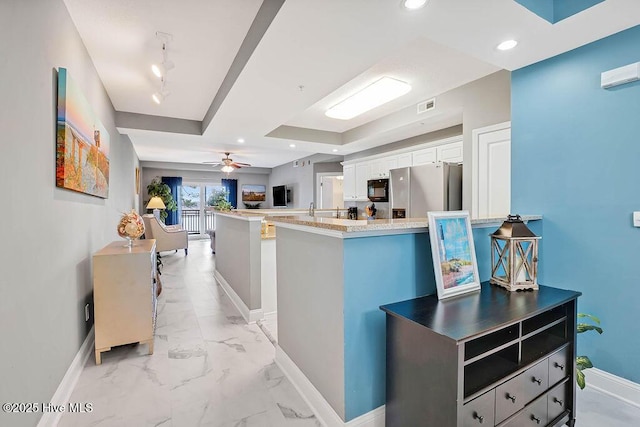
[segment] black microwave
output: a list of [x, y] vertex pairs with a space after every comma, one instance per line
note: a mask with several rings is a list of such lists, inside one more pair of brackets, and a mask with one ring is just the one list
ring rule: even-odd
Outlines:
[[369, 200], [373, 202], [388, 202], [389, 198], [389, 179], [377, 179], [373, 180], [367, 180], [367, 195]]

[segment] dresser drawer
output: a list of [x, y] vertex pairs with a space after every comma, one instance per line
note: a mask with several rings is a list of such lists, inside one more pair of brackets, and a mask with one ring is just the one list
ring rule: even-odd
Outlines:
[[552, 420], [561, 415], [567, 409], [567, 394], [568, 386], [569, 382], [566, 382], [556, 387], [547, 394], [547, 398], [548, 412], [549, 420]]
[[463, 427], [494, 426], [495, 395], [495, 390], [492, 390], [465, 404], [463, 407], [462, 415], [463, 419]]
[[495, 408], [496, 413], [495, 417], [496, 424], [500, 423], [524, 407], [525, 403], [524, 388], [523, 380], [524, 376], [521, 374], [504, 383], [496, 388], [496, 394], [495, 399], [496, 403]]
[[570, 374], [571, 369], [573, 365], [570, 362], [569, 354], [570, 350], [569, 345], [563, 349], [549, 357], [549, 385], [552, 386], [566, 377]]
[[541, 427], [546, 426], [548, 421], [547, 410], [547, 400], [544, 396], [529, 405], [513, 418], [500, 427]]
[[545, 392], [548, 388], [549, 383], [548, 378], [548, 374], [549, 370], [548, 365], [548, 358], [530, 368], [522, 374], [523, 378], [524, 395], [525, 403], [528, 403]]

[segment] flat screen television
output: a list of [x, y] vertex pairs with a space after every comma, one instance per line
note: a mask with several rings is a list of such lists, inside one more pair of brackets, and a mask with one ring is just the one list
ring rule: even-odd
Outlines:
[[286, 186], [282, 185], [280, 186], [276, 186], [272, 187], [273, 201], [273, 207], [287, 207], [287, 193]]

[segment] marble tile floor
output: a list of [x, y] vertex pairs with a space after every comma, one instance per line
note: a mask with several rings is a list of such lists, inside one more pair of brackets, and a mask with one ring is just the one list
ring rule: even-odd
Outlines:
[[[163, 292], [158, 301], [158, 315], [154, 355], [147, 356], [147, 345], [129, 345], [116, 348], [103, 354], [103, 363], [98, 367], [90, 356], [69, 402], [92, 403], [93, 411], [89, 413], [64, 414], [60, 422], [60, 427], [77, 426], [121, 427], [136, 426], [189, 427], [203, 426], [220, 427], [254, 427], [321, 426], [318, 421], [292, 385], [273, 362], [274, 350], [273, 342], [277, 341], [277, 321], [275, 316], [268, 317], [258, 325], [247, 325], [224, 292], [213, 280], [214, 259], [208, 240], [190, 241], [189, 257], [185, 257], [183, 252], [163, 256], [164, 267], [162, 276]], [[640, 425], [640, 409], [593, 389], [578, 390], [576, 427], [627, 427]]]
[[154, 354], [148, 357], [146, 345], [125, 345], [104, 353], [102, 365], [96, 366], [94, 357], [90, 357], [72, 394], [70, 402], [92, 403], [93, 411], [89, 413], [64, 414], [58, 425], [62, 427], [75, 426], [137, 426], [187, 427], [196, 426], [229, 427], [321, 426], [310, 409], [273, 361], [275, 348], [257, 325], [247, 325], [213, 277], [214, 260], [208, 240], [190, 241], [189, 255], [185, 257], [183, 251], [163, 255], [162, 293], [158, 301], [158, 312]]

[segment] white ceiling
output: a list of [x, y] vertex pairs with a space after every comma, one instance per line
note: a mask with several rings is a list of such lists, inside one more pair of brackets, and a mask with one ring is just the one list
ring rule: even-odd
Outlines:
[[[341, 144], [340, 134], [356, 127], [390, 117], [395, 112], [501, 69], [514, 70], [640, 24], [640, 0], [607, 0], [579, 14], [552, 25], [511, 0], [430, 0], [425, 8], [412, 12], [400, 8], [400, 0], [286, 0], [231, 87], [201, 136], [119, 127], [120, 131], [129, 135], [141, 160], [192, 163], [218, 160], [224, 151], [232, 151], [234, 160], [270, 168], [313, 153], [350, 153], [459, 123], [460, 111], [433, 112], [423, 125], [407, 125], [406, 120], [383, 135], [362, 135], [362, 140]], [[219, 89], [255, 17], [260, 17], [261, 0], [136, 0], [64, 0], [117, 111], [202, 121]], [[384, 74], [411, 83], [411, 93], [349, 121], [326, 118], [324, 111], [356, 90], [376, 80]], [[160, 43], [155, 37], [156, 30], [173, 34], [169, 54], [176, 67], [168, 76], [169, 97], [159, 107], [149, 99], [159, 83], [150, 70], [150, 64], [161, 59]], [[498, 43], [512, 37], [520, 42], [513, 51], [502, 52], [495, 49]], [[308, 135], [318, 129], [334, 139], [309, 142]], [[287, 137], [268, 137], [271, 132], [285, 128]], [[235, 142], [244, 137], [245, 144]]]

